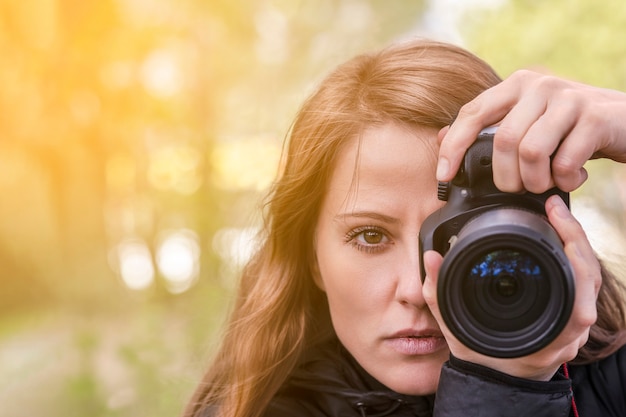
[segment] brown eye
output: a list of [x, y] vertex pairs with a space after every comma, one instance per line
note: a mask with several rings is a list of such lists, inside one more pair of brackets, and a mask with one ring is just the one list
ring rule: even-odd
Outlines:
[[373, 230], [363, 231], [363, 239], [366, 243], [371, 244], [376, 244], [380, 243], [383, 239], [383, 234], [380, 232]]
[[358, 250], [368, 253], [375, 253], [386, 250], [391, 243], [388, 233], [383, 229], [376, 226], [363, 226], [352, 230], [346, 234], [345, 241]]

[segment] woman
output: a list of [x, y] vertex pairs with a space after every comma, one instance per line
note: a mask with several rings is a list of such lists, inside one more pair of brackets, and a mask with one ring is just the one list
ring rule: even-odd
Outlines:
[[594, 156], [626, 161], [626, 98], [622, 93], [602, 90], [527, 72], [519, 72], [502, 82], [487, 64], [466, 51], [450, 45], [422, 40], [392, 46], [374, 54], [355, 57], [331, 73], [302, 107], [291, 130], [284, 168], [270, 195], [262, 245], [243, 273], [237, 300], [220, 349], [186, 411], [185, 416], [442, 416], [565, 416], [580, 410], [580, 416], [626, 415], [626, 348], [625, 308], [620, 285], [598, 262], [579, 224], [556, 196], [546, 202], [547, 217], [561, 238], [575, 274], [577, 292], [572, 317], [562, 333], [547, 347], [527, 357], [508, 359], [485, 357], [466, 348], [449, 333], [440, 317], [434, 289], [442, 256], [430, 251], [423, 256], [427, 278], [422, 286], [417, 238], [422, 221], [442, 204], [436, 197], [437, 180], [451, 180], [465, 151], [482, 127], [500, 124], [494, 142], [494, 182], [504, 191], [544, 191], [556, 185], [569, 192], [586, 180], [583, 163]]

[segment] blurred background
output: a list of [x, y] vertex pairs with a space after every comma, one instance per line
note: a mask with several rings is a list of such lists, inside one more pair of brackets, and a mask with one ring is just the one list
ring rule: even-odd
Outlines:
[[[275, 174], [284, 137], [300, 103], [328, 70], [355, 54], [409, 37], [425, 36], [462, 45], [490, 62], [503, 77], [520, 67], [534, 68], [596, 85], [626, 91], [626, 2], [620, 0], [590, 1], [455, 0], [0, 0], [0, 415], [10, 417], [177, 416], [204, 371], [232, 298], [238, 271], [251, 250], [262, 198]], [[618, 164], [594, 161], [589, 164], [590, 181], [573, 196], [573, 205], [598, 251], [618, 265], [623, 260], [626, 195], [626, 169]]]

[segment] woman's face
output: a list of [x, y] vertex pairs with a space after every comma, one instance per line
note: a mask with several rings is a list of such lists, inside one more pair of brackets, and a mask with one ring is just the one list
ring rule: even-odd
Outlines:
[[430, 129], [410, 127], [391, 123], [366, 129], [361, 139], [354, 138], [339, 153], [317, 224], [315, 246], [319, 269], [315, 281], [327, 294], [333, 326], [342, 343], [365, 370], [376, 379], [396, 392], [415, 395], [430, 394], [436, 392], [441, 366], [449, 357], [447, 345], [422, 295], [418, 235], [423, 220], [442, 204], [437, 198], [435, 167], [437, 155], [437, 131]]

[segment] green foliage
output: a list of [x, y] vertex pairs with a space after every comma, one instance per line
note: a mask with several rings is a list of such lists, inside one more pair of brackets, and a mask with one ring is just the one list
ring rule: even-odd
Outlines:
[[492, 65], [503, 77], [520, 68], [536, 68], [594, 85], [626, 91], [626, 44], [622, 40], [626, 38], [626, 3], [620, 0], [608, 0], [599, 3], [585, 0], [569, 0], [537, 1], [511, 0], [501, 7], [474, 14], [469, 25], [471, 31], [470, 40], [471, 49]]

